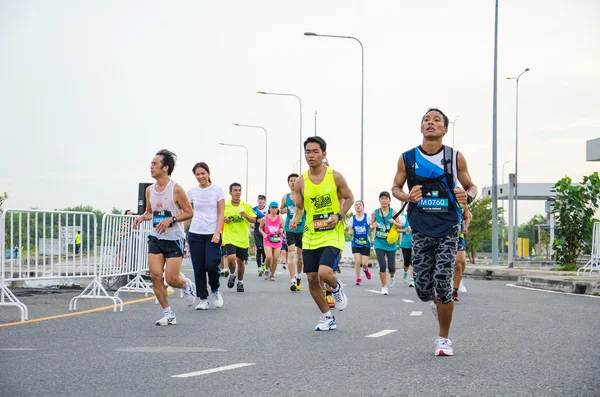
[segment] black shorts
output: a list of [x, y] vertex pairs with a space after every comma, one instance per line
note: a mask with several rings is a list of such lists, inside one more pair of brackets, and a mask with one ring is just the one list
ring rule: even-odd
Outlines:
[[236, 255], [237, 258], [245, 261], [246, 260], [248, 259], [248, 248], [241, 248], [236, 246], [232, 244], [227, 244], [224, 246], [226, 254], [229, 255]]
[[185, 239], [175, 240], [165, 240], [159, 239], [154, 236], [148, 236], [148, 250], [149, 254], [157, 254], [162, 255], [166, 258], [174, 258], [183, 257], [185, 243]]
[[334, 270], [338, 268], [340, 250], [337, 248], [329, 246], [310, 250], [303, 250], [302, 255], [304, 271], [306, 273], [311, 273], [318, 272], [320, 266], [322, 265], [330, 267]]
[[371, 249], [366, 247], [351, 247], [352, 251], [352, 254], [354, 254], [358, 253], [362, 256], [370, 256], [370, 253]]
[[288, 247], [294, 245], [298, 248], [302, 249], [302, 241], [303, 233], [290, 232], [286, 232], [286, 242], [288, 246]]

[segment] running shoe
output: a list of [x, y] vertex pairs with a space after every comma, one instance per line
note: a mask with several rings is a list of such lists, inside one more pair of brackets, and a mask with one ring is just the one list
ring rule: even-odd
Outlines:
[[229, 277], [230, 273], [230, 272], [229, 268], [226, 268], [221, 271], [221, 276], [224, 277]]
[[172, 325], [176, 325], [176, 319], [175, 314], [171, 312], [172, 313], [164, 313], [164, 316], [156, 322], [156, 325], [161, 326]]
[[406, 282], [408, 281], [408, 272], [404, 272], [403, 275], [403, 281]]
[[388, 288], [386, 287], [382, 287], [381, 294], [384, 295], [388, 295]]
[[435, 355], [438, 356], [452, 356], [454, 355], [452, 346], [452, 342], [448, 338], [438, 337], [435, 342], [436, 347], [435, 351]]
[[296, 278], [296, 291], [301, 291], [302, 286], [301, 282], [301, 278]]
[[356, 281], [356, 285], [359, 286], [362, 284], [362, 280], [361, 278], [357, 278]]
[[327, 293], [329, 294], [326, 294], [326, 301], [329, 308], [332, 309], [336, 307], [334, 302], [333, 297], [331, 293]]
[[390, 288], [393, 288], [395, 283], [395, 281], [394, 277], [388, 277], [388, 285], [386, 285]]
[[201, 299], [199, 303], [196, 307], [195, 309], [198, 310], [207, 310], [209, 307], [209, 301], [206, 299]]
[[237, 285], [237, 292], [244, 292], [244, 284], [242, 282], [238, 282]]
[[228, 288], [232, 288], [234, 287], [237, 276], [235, 274], [231, 274], [229, 277], [228, 283], [227, 284]]
[[467, 291], [466, 287], [464, 285], [462, 279], [459, 285], [459, 292], [466, 293]]
[[363, 270], [364, 270], [365, 275], [368, 280], [372, 279], [371, 278], [371, 274], [368, 268], [364, 268]]
[[264, 278], [265, 280], [269, 280], [269, 279], [271, 275], [271, 274], [270, 270], [265, 270], [264, 273]]
[[434, 301], [430, 301], [430, 305], [431, 311], [433, 315], [437, 322], [438, 318], [438, 313], [437, 306]]
[[263, 275], [265, 272], [265, 266], [263, 265], [258, 268], [258, 277], [264, 276]]
[[270, 275], [269, 280], [270, 281], [276, 281], [276, 279], [274, 275]]
[[415, 288], [414, 287], [414, 279], [411, 278], [409, 282], [409, 287]]
[[315, 331], [324, 331], [335, 330], [336, 328], [335, 316], [328, 316], [322, 315], [319, 320], [319, 323], [315, 326]]
[[221, 293], [217, 290], [210, 295], [212, 295], [213, 303], [216, 308], [218, 308], [222, 307], [224, 302]]
[[290, 283], [290, 290], [293, 292], [297, 291], [297, 288], [295, 279], [292, 279]]
[[195, 296], [193, 291], [192, 288], [191, 281], [188, 279], [186, 279], [186, 285], [183, 289], [183, 296], [185, 300], [186, 305], [188, 306], [192, 306], [195, 300]]
[[348, 301], [347, 297], [344, 292], [342, 283], [338, 280], [338, 290], [339, 291], [335, 292], [332, 291], [333, 298], [335, 302], [336, 308], [341, 311], [345, 309], [347, 305]]

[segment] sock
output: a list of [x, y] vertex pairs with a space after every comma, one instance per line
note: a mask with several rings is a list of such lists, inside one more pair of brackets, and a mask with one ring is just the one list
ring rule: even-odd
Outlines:
[[301, 279], [301, 275], [297, 274], [295, 276], [296, 279]]
[[172, 314], [174, 314], [170, 306], [168, 307], [163, 309], [163, 314], [167, 315], [168, 314], [174, 315]]
[[339, 292], [340, 286], [338, 281], [338, 285], [337, 283], [336, 288], [331, 288], [331, 292], [334, 293], [335, 293]]
[[404, 275], [408, 275], [408, 272], [406, 271], [405, 270]]
[[291, 281], [292, 284], [295, 284], [296, 282], [294, 278], [292, 278]]
[[323, 314], [326, 318], [327, 317], [332, 318], [332, 315], [330, 311], [327, 312]]
[[231, 275], [233, 276], [237, 276], [237, 273], [236, 272], [232, 272]]
[[186, 285], [182, 288], [185, 292], [189, 292], [191, 289], [190, 281], [189, 283], [187, 279], [186, 281]]
[[243, 284], [243, 280], [238, 280], [239, 285], [240, 284]]

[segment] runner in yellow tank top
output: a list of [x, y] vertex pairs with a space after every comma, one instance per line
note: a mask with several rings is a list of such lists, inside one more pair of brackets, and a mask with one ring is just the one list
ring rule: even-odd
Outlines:
[[306, 220], [302, 242], [303, 248], [302, 254], [304, 265], [304, 271], [307, 275], [311, 296], [323, 314], [314, 330], [319, 331], [336, 330], [335, 318], [331, 315], [321, 288], [320, 280], [330, 286], [335, 300], [337, 309], [344, 310], [347, 304], [347, 298], [343, 290], [342, 284], [338, 281], [334, 269], [337, 265], [337, 261], [340, 250], [344, 248], [344, 215], [354, 203], [354, 197], [346, 182], [345, 178], [338, 172], [324, 165], [323, 160], [326, 155], [326, 142], [318, 136], [308, 138], [304, 143], [305, 157], [310, 169], [296, 182], [294, 189], [296, 193], [294, 217], [289, 226], [291, 230], [295, 230], [299, 221], [306, 209]]

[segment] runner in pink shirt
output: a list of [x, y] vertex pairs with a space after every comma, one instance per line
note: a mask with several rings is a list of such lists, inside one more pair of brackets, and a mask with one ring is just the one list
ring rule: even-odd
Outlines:
[[260, 220], [260, 224], [259, 229], [263, 237], [266, 259], [265, 263], [266, 269], [264, 276], [266, 281], [267, 280], [275, 281], [275, 274], [283, 240], [283, 223], [279, 213], [279, 206], [277, 202], [274, 201], [269, 204], [268, 214]]

